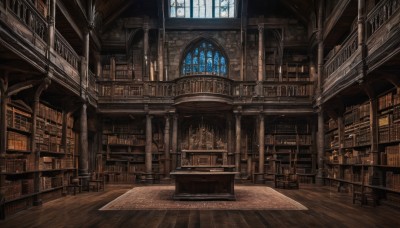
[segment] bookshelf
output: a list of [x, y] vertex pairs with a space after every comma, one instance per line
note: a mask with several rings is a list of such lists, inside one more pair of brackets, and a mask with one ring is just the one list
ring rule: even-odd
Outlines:
[[132, 63], [128, 63], [126, 60], [126, 56], [111, 56], [113, 57], [104, 56], [103, 59], [102, 72], [102, 76], [103, 80], [115, 80], [120, 81], [133, 80], [134, 78], [133, 67]]
[[286, 172], [295, 173], [300, 177], [299, 181], [303, 183], [311, 183], [314, 181], [315, 159], [315, 155], [312, 148], [313, 141], [312, 137], [310, 124], [307, 119], [301, 120], [286, 118], [284, 118], [266, 127], [265, 144], [266, 158], [265, 169], [267, 173], [271, 175], [278, 174], [282, 174]]
[[[74, 159], [76, 158], [75, 151], [75, 142], [76, 136], [72, 129], [73, 122], [73, 118], [68, 118], [65, 124], [67, 128], [67, 134], [63, 135], [63, 117], [64, 113], [44, 103], [40, 103], [38, 113], [36, 135], [32, 135], [32, 127], [33, 117], [31, 108], [22, 101], [9, 99], [6, 115], [7, 131], [7, 146], [6, 154], [0, 158], [0, 177], [2, 181], [1, 191], [5, 198], [5, 211], [6, 215], [10, 215], [35, 205], [39, 200], [53, 199], [61, 196], [64, 191], [64, 187], [68, 184], [69, 176], [74, 175], [76, 171]], [[32, 151], [31, 142], [34, 137], [36, 140], [36, 151]], [[66, 137], [66, 145], [62, 145], [62, 137]]]
[[[338, 121], [331, 118], [326, 125], [327, 127], [325, 136], [326, 142], [325, 148], [326, 154], [326, 167], [327, 173], [326, 177], [328, 181], [338, 186], [338, 190], [350, 192], [353, 191], [354, 187], [360, 185], [362, 180], [361, 173], [365, 175], [364, 179], [367, 187], [378, 190], [385, 193], [395, 193], [400, 194], [400, 127], [398, 117], [400, 103], [398, 89], [391, 89], [377, 97], [377, 111], [374, 110], [377, 120], [376, 122], [378, 147], [377, 155], [371, 151], [372, 135], [370, 121], [370, 103], [366, 102], [346, 107], [343, 117], [343, 125], [335, 126], [331, 124]], [[339, 139], [339, 135], [332, 137], [332, 133], [343, 131], [341, 138], [341, 144], [338, 143]], [[364, 172], [360, 171], [364, 168]]]
[[[102, 170], [108, 175], [107, 181], [111, 183], [113, 182], [120, 183], [134, 183], [137, 177], [146, 172], [145, 163], [146, 134], [145, 129], [145, 118], [135, 117], [135, 119], [125, 119], [121, 120], [113, 119], [107, 119], [103, 121], [103, 141], [102, 143], [103, 149], [98, 159], [98, 163], [103, 165]], [[160, 173], [161, 157], [163, 145], [163, 139], [159, 129], [153, 132], [152, 155], [152, 161], [153, 173]], [[158, 124], [154, 124], [154, 128], [157, 129]]]

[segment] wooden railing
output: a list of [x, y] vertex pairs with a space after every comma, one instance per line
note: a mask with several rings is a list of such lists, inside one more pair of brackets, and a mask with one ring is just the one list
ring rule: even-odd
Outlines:
[[325, 80], [329, 78], [332, 74], [348, 60], [357, 51], [358, 47], [358, 36], [357, 31], [356, 31], [347, 38], [337, 53], [330, 59], [326, 62], [325, 67]]
[[367, 16], [367, 23], [369, 32], [369, 36], [375, 33], [380, 27], [386, 23], [397, 10], [399, 10], [400, 6], [400, 0], [381, 0], [377, 5]]
[[236, 97], [252, 97], [256, 95], [256, 83], [254, 82], [234, 82], [233, 88], [234, 94], [232, 94]]
[[72, 47], [58, 31], [56, 31], [55, 35], [55, 39], [54, 50], [72, 66], [73, 68], [78, 69], [79, 63], [79, 56], [74, 50]]
[[[153, 98], [174, 99], [172, 98], [188, 95], [220, 95], [233, 98], [252, 98], [256, 96], [256, 82], [235, 82], [225, 78], [218, 78], [214, 76], [189, 76], [166, 82], [144, 82], [110, 81], [98, 81], [99, 89], [99, 99], [138, 99]], [[295, 98], [311, 98], [313, 95], [313, 84], [310, 82], [281, 82], [277, 83], [265, 82], [262, 84], [263, 92], [262, 97], [270, 99], [286, 97]]]
[[263, 96], [271, 98], [276, 97], [312, 97], [313, 95], [313, 87], [312, 83], [286, 83], [272, 84], [264, 83], [263, 88]]
[[232, 96], [232, 81], [226, 78], [217, 76], [201, 75], [203, 76], [187, 76], [179, 78], [175, 80], [176, 86], [176, 96], [201, 93], [208, 94], [216, 94], [221, 95]]
[[30, 4], [25, 0], [9, 0], [8, 3], [7, 8], [26, 26], [39, 37], [46, 42], [47, 38], [47, 28], [48, 26], [46, 21], [36, 8]]

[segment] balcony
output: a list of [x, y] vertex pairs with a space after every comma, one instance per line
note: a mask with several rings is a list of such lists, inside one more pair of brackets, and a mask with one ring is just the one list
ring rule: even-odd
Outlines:
[[58, 31], [55, 31], [54, 42], [54, 47], [49, 52], [49, 38], [48, 34], [49, 30], [49, 26], [46, 19], [46, 9], [39, 9], [35, 7], [31, 1], [21, 0], [11, 0], [7, 1], [0, 1], [0, 23], [2, 28], [0, 31], [0, 37], [4, 45], [15, 52], [21, 58], [35, 66], [41, 72], [46, 72], [50, 62], [50, 67], [55, 70], [53, 71], [54, 78], [52, 79], [79, 94], [80, 88], [80, 57]]
[[352, 83], [356, 80], [358, 80], [358, 73], [357, 67], [362, 66], [361, 53], [361, 49], [358, 48], [358, 36], [357, 31], [353, 31], [353, 33], [344, 41], [342, 45], [338, 45], [335, 49], [330, 52], [330, 58], [326, 61], [324, 70], [323, 93], [325, 97], [329, 97], [339, 92], [343, 88]]
[[369, 72], [373, 70], [389, 59], [395, 55], [400, 53], [400, 47], [399, 49], [400, 41], [399, 37], [400, 35], [400, 29], [399, 25], [400, 21], [400, 0], [381, 0], [377, 5], [367, 16], [367, 30], [368, 38], [367, 43], [368, 51], [369, 55], [367, 61]]

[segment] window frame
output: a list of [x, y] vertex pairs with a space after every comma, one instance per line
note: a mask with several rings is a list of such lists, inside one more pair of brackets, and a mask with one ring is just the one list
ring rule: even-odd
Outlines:
[[[229, 59], [227, 55], [221, 47], [214, 42], [208, 39], [199, 39], [187, 47], [183, 53], [180, 63], [180, 77], [186, 76], [207, 75], [212, 75], [227, 78], [229, 77]], [[211, 59], [211, 71], [208, 71], [208, 67], [207, 62], [208, 59]], [[198, 58], [197, 63], [193, 64], [195, 56]], [[204, 61], [202, 61], [201, 56], [202, 51], [204, 54]], [[187, 59], [190, 53], [190, 61], [191, 62], [187, 63]], [[215, 64], [216, 56], [218, 57], [218, 64]], [[208, 57], [208, 54], [211, 50], [211, 57]], [[193, 70], [195, 66], [198, 70]]]
[[[221, 1], [224, 1], [222, 0], [209, 0], [212, 4], [212, 8], [211, 17], [207, 16], [207, 5], [205, 5], [204, 13], [204, 17], [194, 17], [194, 11], [195, 7], [194, 5], [195, 1], [202, 1], [200, 0], [168, 0], [168, 18], [179, 19], [233, 19], [238, 18], [238, 9], [239, 1], [241, 0], [225, 0], [229, 2], [228, 3], [227, 7], [228, 7], [227, 11], [228, 15], [227, 17], [221, 17]], [[181, 5], [179, 8], [184, 8], [183, 16], [178, 16], [178, 7], [178, 2], [183, 2], [183, 7]], [[233, 4], [234, 10], [233, 8], [233, 15], [231, 15], [231, 11], [230, 8]], [[199, 6], [199, 8], [195, 8], [199, 10], [198, 15], [200, 15], [201, 14], [199, 9], [201, 9]], [[175, 3], [174, 9], [171, 8], [173, 8], [172, 3]], [[230, 1], [234, 1], [232, 5], [231, 3], [230, 5]], [[188, 18], [185, 14], [189, 14]]]

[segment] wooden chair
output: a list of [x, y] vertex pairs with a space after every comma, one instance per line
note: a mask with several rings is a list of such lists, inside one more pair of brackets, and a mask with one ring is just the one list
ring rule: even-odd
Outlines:
[[361, 205], [367, 205], [368, 203], [368, 201], [372, 201], [372, 204], [375, 208], [375, 206], [379, 205], [379, 196], [375, 191], [374, 189], [369, 188], [365, 186], [365, 179], [364, 170], [364, 166], [362, 166], [361, 169], [361, 186], [358, 187], [358, 189], [353, 189], [353, 204], [355, 204], [357, 200], [358, 201], [359, 201]]
[[99, 190], [103, 190], [104, 192], [105, 186], [105, 175], [103, 173], [99, 173], [93, 172], [91, 175], [91, 176], [88, 183], [89, 187], [89, 192], [91, 188], [92, 190], [98, 192]]
[[290, 189], [292, 189], [290, 188], [299, 189], [299, 184], [297, 175], [295, 174], [287, 173], [289, 174], [284, 174], [278, 175], [280, 174], [275, 175], [275, 188], [286, 188]]
[[73, 195], [77, 195], [76, 194], [78, 190], [79, 193], [82, 192], [82, 186], [78, 177], [71, 176], [69, 182], [67, 186], [67, 192], [69, 193], [71, 189], [73, 193]]

